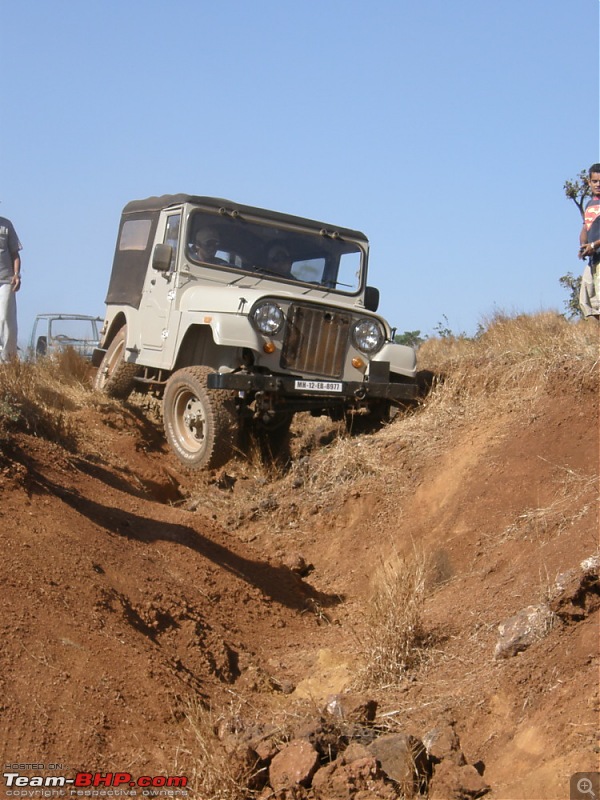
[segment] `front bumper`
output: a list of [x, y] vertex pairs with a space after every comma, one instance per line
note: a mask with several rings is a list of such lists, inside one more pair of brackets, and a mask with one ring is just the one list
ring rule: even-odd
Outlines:
[[213, 373], [208, 376], [207, 384], [210, 389], [230, 390], [248, 392], [267, 392], [289, 397], [318, 399], [320, 396], [328, 401], [345, 400], [361, 401], [371, 399], [385, 399], [398, 402], [414, 400], [418, 397], [417, 383], [408, 379], [406, 383], [371, 380], [367, 381], [343, 381], [316, 379], [308, 380], [294, 376], [278, 376], [237, 372], [239, 373]]

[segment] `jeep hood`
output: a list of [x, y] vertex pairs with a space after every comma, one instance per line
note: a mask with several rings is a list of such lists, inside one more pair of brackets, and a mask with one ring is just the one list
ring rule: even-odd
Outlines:
[[285, 303], [309, 303], [334, 308], [338, 310], [380, 319], [388, 332], [389, 327], [385, 320], [372, 312], [366, 310], [359, 300], [353, 305], [335, 302], [336, 294], [306, 287], [305, 291], [299, 292], [297, 283], [291, 291], [280, 285], [275, 286], [260, 279], [243, 280], [234, 285], [193, 286], [183, 292], [179, 304], [179, 311], [190, 313], [217, 314], [221, 313], [247, 315], [254, 304], [261, 299], [271, 299]]

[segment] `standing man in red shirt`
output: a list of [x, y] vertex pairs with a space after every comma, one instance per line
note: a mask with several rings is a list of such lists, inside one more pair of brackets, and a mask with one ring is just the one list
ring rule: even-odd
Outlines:
[[584, 318], [594, 318], [600, 322], [600, 181], [600, 162], [590, 166], [588, 182], [592, 195], [585, 208], [584, 222], [580, 235], [579, 259], [588, 258], [588, 263], [583, 271], [579, 302]]

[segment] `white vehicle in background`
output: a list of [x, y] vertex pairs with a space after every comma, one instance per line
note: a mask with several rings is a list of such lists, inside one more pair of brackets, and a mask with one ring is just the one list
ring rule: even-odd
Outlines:
[[71, 348], [86, 360], [91, 360], [94, 349], [98, 346], [100, 338], [100, 328], [103, 321], [102, 317], [77, 314], [50, 313], [36, 315], [32, 330], [29, 346], [29, 353], [31, 358], [35, 359], [55, 354], [67, 348]]
[[115, 397], [126, 398], [133, 389], [152, 392], [162, 397], [164, 425], [168, 442], [182, 463], [195, 470], [223, 465], [237, 450], [239, 431], [247, 429], [276, 443], [287, 431], [294, 413], [304, 411], [340, 419], [360, 412], [384, 421], [398, 407], [417, 399], [416, 358], [413, 348], [394, 343], [391, 326], [376, 312], [380, 292], [367, 284], [368, 239], [359, 231], [215, 198], [180, 194], [130, 202], [123, 210], [107, 297], [101, 344], [92, 361], [98, 367], [95, 388]]

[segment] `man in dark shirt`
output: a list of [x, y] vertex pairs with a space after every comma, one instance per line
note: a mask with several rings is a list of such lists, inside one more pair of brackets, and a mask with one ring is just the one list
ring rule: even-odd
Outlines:
[[16, 292], [20, 289], [21, 281], [21, 262], [19, 254], [21, 245], [13, 225], [8, 219], [0, 216], [0, 363], [5, 363], [17, 356], [17, 323]]

